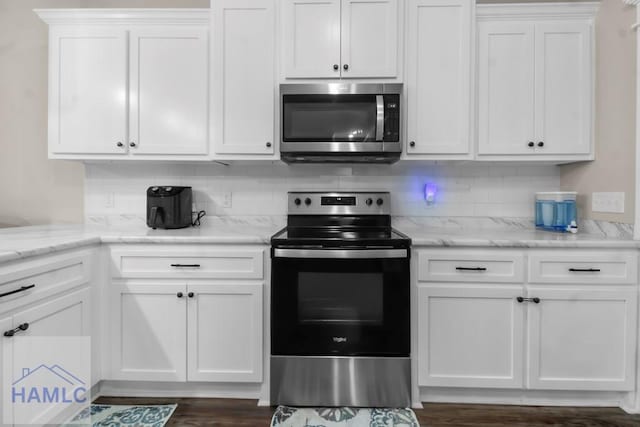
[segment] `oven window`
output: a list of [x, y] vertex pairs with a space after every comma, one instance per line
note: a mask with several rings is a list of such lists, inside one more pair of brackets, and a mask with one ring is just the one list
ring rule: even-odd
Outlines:
[[298, 277], [298, 321], [302, 324], [363, 324], [375, 326], [382, 325], [384, 320], [383, 295], [383, 274], [373, 273], [336, 273], [314, 272], [299, 272]]
[[377, 112], [375, 95], [285, 95], [283, 103], [283, 141], [308, 142], [314, 141], [327, 142], [352, 142], [375, 141]]

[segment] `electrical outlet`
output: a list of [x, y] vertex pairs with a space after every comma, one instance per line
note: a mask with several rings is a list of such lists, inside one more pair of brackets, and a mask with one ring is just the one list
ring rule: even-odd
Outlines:
[[222, 202], [222, 206], [225, 208], [231, 208], [232, 206], [232, 193], [230, 192], [225, 192], [223, 195]]
[[624, 213], [625, 201], [625, 192], [594, 192], [592, 195], [592, 212], [611, 213]]
[[115, 193], [113, 192], [108, 192], [105, 197], [104, 200], [104, 208], [106, 208], [111, 209], [115, 207]]

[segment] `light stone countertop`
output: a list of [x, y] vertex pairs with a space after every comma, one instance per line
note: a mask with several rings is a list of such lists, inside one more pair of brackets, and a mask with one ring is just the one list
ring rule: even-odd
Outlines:
[[[0, 229], [0, 263], [66, 250], [105, 243], [166, 243], [219, 244], [269, 244], [271, 236], [285, 225], [285, 217], [208, 217], [202, 226], [175, 230], [151, 230], [140, 220], [114, 224], [64, 225], [31, 226]], [[640, 248], [640, 241], [633, 240], [628, 236], [608, 237], [602, 234], [578, 233], [574, 234], [537, 231], [512, 221], [504, 224], [497, 223], [494, 228], [476, 227], [478, 223], [469, 223], [459, 227], [446, 223], [434, 223], [432, 219], [427, 223], [409, 218], [394, 218], [394, 227], [411, 238], [414, 247], [476, 247], [549, 248], [632, 248]]]
[[137, 220], [127, 224], [107, 225], [51, 225], [20, 227], [0, 229], [0, 263], [41, 255], [103, 243], [156, 243], [229, 244], [269, 244], [271, 236], [284, 227], [284, 218], [276, 217], [216, 217], [203, 220], [203, 226], [172, 230], [153, 230]]

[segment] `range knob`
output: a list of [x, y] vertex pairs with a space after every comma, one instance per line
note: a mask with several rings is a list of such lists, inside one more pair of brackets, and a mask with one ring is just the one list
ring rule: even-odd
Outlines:
[[306, 198], [304, 202], [305, 202], [305, 205], [309, 206], [311, 204], [311, 200], [310, 198]]
[[152, 192], [157, 193], [159, 191], [159, 187], [152, 187], [151, 190]]
[[298, 206], [301, 204], [301, 200], [300, 198], [296, 198], [294, 201], [295, 205]]
[[378, 198], [376, 202], [378, 206], [384, 205], [383, 204], [384, 202], [382, 198]]
[[373, 202], [374, 201], [370, 198], [367, 198], [365, 203], [366, 203], [367, 206], [371, 206]]
[[174, 187], [172, 187], [168, 186], [170, 187], [165, 187], [165, 191], [167, 192], [171, 192], [173, 188]]

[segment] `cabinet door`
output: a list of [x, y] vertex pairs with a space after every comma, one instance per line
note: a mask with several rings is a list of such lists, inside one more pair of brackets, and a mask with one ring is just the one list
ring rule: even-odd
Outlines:
[[213, 95], [214, 115], [213, 123], [215, 152], [219, 154], [247, 154], [270, 155], [274, 154], [275, 86], [275, 17], [273, 0], [219, 0], [213, 3], [213, 27], [215, 32], [213, 52], [214, 60], [214, 91]]
[[534, 23], [480, 22], [478, 26], [479, 45], [478, 60], [479, 73], [478, 90], [478, 121], [478, 155], [487, 154], [502, 155], [535, 153], [535, 149], [529, 146], [529, 142], [534, 142]]
[[11, 357], [12, 352], [10, 347], [12, 342], [10, 338], [3, 336], [4, 332], [13, 329], [12, 317], [8, 317], [0, 318], [0, 404], [0, 426], [8, 426], [12, 424], [8, 423], [4, 423], [5, 420], [12, 420], [13, 418], [12, 406], [9, 395], [5, 395], [6, 384], [7, 384], [6, 378], [9, 378], [13, 369]]
[[522, 388], [524, 309], [515, 299], [523, 293], [522, 286], [499, 286], [494, 287], [475, 285], [462, 286], [449, 284], [447, 285], [419, 286], [418, 365], [420, 386]]
[[591, 26], [586, 23], [557, 22], [536, 24], [536, 53], [535, 57], [536, 85], [535, 115], [536, 119], [536, 142], [543, 142], [544, 146], [536, 149], [537, 154], [588, 154], [591, 150], [591, 127], [592, 81], [591, 70], [592, 66], [591, 53]]
[[341, 0], [284, 0], [283, 5], [283, 39], [284, 71], [286, 78], [340, 78], [340, 66], [341, 62], [340, 51], [340, 30]]
[[637, 290], [569, 289], [552, 289], [541, 287], [531, 287], [528, 292], [529, 296], [540, 298], [540, 304], [528, 303], [528, 332], [529, 370], [528, 387], [532, 389], [632, 391], [635, 385]]
[[127, 124], [127, 32], [121, 29], [113, 29], [53, 28], [50, 33], [49, 114], [49, 149], [52, 154], [126, 154]]
[[131, 154], [163, 154], [206, 155], [208, 151], [208, 33], [206, 28], [171, 29], [167, 28], [141, 28], [130, 31], [130, 129], [129, 150]]
[[188, 286], [189, 295], [188, 328], [188, 381], [240, 382], [262, 382], [263, 344], [262, 324], [263, 312], [262, 290], [264, 284], [236, 283], [234, 284], [192, 284]]
[[111, 296], [112, 317], [110, 323], [111, 330], [112, 374], [110, 379], [150, 381], [186, 381], [186, 312], [187, 308], [184, 284], [164, 284], [160, 285], [133, 283], [112, 284]]
[[398, 0], [343, 0], [342, 5], [341, 34], [341, 51], [342, 67], [341, 74], [343, 78], [393, 77], [397, 76], [398, 50]]
[[[13, 318], [13, 327], [28, 323], [28, 329], [18, 335], [22, 336], [45, 337], [62, 337], [66, 336], [73, 337], [90, 336], [91, 327], [90, 310], [90, 290], [86, 288], [46, 302], [45, 302], [15, 314]], [[37, 405], [8, 405], [13, 407], [13, 415], [16, 420], [25, 421], [25, 424], [43, 424], [59, 416], [60, 408], [59, 404], [54, 402], [48, 405], [44, 403]], [[15, 366], [19, 361], [15, 360], [13, 364], [13, 381], [19, 380], [23, 368], [33, 368], [33, 366]], [[37, 363], [42, 363], [41, 358]]]
[[464, 154], [469, 152], [470, 130], [470, 104], [472, 3], [468, 0], [410, 0], [408, 14], [407, 66], [408, 128], [408, 139], [416, 144], [406, 148], [409, 155], [423, 154]]

